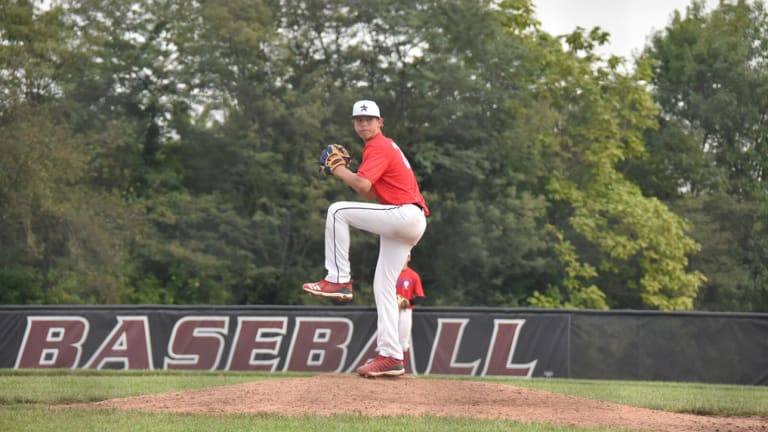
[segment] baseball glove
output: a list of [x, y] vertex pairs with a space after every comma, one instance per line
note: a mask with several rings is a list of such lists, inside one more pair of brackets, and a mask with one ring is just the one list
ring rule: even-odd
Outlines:
[[320, 160], [321, 170], [328, 175], [332, 175], [334, 170], [340, 166], [348, 167], [351, 160], [350, 152], [343, 146], [339, 144], [333, 144], [328, 146], [321, 152]]
[[409, 307], [410, 305], [410, 301], [404, 297], [398, 294], [397, 297], [397, 301], [399, 309], [405, 309]]

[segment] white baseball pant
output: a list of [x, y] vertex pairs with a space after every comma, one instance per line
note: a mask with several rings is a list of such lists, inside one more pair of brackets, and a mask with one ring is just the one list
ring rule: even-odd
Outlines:
[[412, 314], [413, 310], [409, 308], [406, 308], [399, 311], [399, 341], [403, 351], [409, 351], [410, 347], [411, 336], [412, 330]]
[[377, 351], [379, 355], [403, 360], [403, 350], [399, 340], [398, 329], [399, 311], [396, 298], [396, 281], [411, 250], [421, 238], [426, 228], [426, 218], [421, 208], [413, 204], [397, 205], [344, 201], [332, 203], [327, 212], [325, 239], [325, 265], [327, 272], [326, 280], [338, 283], [348, 282], [351, 278], [349, 255], [351, 226], [380, 236], [380, 246], [373, 284], [374, 296], [377, 312]]

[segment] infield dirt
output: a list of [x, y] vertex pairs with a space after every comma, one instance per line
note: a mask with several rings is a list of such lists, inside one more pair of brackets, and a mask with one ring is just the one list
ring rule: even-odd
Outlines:
[[[768, 418], [716, 417], [674, 413], [634, 407], [502, 384], [455, 380], [425, 379], [412, 377], [365, 379], [352, 374], [329, 374], [312, 377], [261, 380], [247, 383], [179, 392], [115, 399], [94, 403], [88, 406], [168, 412], [211, 413], [272, 413], [286, 415], [306, 415], [358, 414], [374, 416], [425, 415], [493, 418], [589, 427], [614, 427], [671, 432], [690, 432], [713, 431], [723, 432], [762, 431], [768, 432]], [[393, 395], [408, 395], [408, 397], [393, 397]]]

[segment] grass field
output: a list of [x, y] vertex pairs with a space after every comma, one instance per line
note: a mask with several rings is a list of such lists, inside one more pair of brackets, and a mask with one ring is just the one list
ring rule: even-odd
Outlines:
[[[498, 420], [484, 420], [430, 416], [365, 417], [361, 415], [307, 416], [298, 417], [258, 414], [218, 415], [210, 414], [163, 414], [107, 409], [96, 410], [66, 407], [66, 404], [97, 401], [120, 397], [184, 390], [279, 378], [299, 377], [307, 375], [274, 373], [123, 371], [30, 371], [0, 370], [0, 431], [71, 432], [102, 431], [204, 431], [213, 432], [236, 431], [350, 431], [361, 432], [406, 430], [411, 431], [528, 431], [539, 432], [562, 431], [623, 431], [615, 428], [579, 428]], [[506, 379], [476, 378], [485, 382], [497, 382], [568, 394], [586, 398], [669, 411], [711, 415], [768, 417], [768, 387], [650, 382], [627, 382], [584, 380], [542, 379], [514, 380]], [[443, 377], [420, 377], [419, 379], [447, 378]]]

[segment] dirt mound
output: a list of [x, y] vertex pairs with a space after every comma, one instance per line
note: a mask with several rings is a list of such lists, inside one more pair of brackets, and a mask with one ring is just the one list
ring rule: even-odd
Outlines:
[[[116, 399], [94, 403], [89, 406], [169, 412], [248, 413], [273, 413], [287, 415], [316, 414], [320, 415], [343, 414], [382, 415], [421, 414], [486, 418], [498, 418], [522, 421], [593, 427], [608, 426], [673, 432], [728, 431], [768, 431], [768, 418], [748, 418], [714, 417], [671, 413], [591, 400], [565, 395], [502, 384], [465, 381], [410, 378], [364, 379], [351, 374], [330, 374], [304, 378], [269, 379], [261, 381], [189, 391]], [[409, 395], [403, 399], [393, 395]]]

